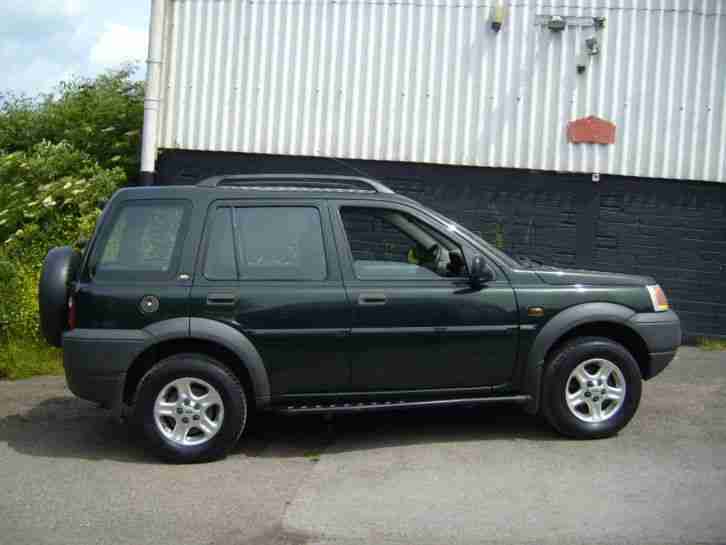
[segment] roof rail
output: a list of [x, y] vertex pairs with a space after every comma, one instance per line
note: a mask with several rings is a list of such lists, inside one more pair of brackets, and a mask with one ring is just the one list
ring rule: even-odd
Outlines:
[[393, 190], [378, 181], [362, 177], [312, 174], [247, 174], [243, 175], [223, 175], [211, 177], [200, 181], [196, 186], [205, 188], [228, 187], [234, 187], [242, 189], [273, 190], [310, 190], [333, 191], [345, 191], [394, 194]]

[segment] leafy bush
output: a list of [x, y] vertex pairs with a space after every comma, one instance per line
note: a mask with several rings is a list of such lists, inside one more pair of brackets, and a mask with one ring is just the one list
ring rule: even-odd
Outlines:
[[702, 349], [708, 351], [726, 351], [726, 339], [722, 338], [699, 338], [697, 341], [697, 346]]
[[55, 94], [29, 98], [12, 94], [0, 95], [0, 149], [6, 153], [29, 151], [42, 141], [57, 143], [65, 142], [94, 159], [103, 168], [121, 167], [129, 179], [133, 179], [139, 172], [139, 155], [143, 114], [144, 88], [143, 83], [132, 79], [136, 68], [130, 65], [92, 79], [77, 79], [60, 83]]
[[29, 152], [18, 152], [0, 157], [0, 239], [4, 241], [5, 252], [10, 257], [37, 269], [50, 248], [60, 245], [71, 244], [79, 238], [90, 234], [100, 213], [99, 202], [109, 197], [125, 180], [125, 175], [120, 168], [108, 170], [102, 168], [89, 157], [66, 143], [52, 144], [44, 142], [37, 145]]
[[109, 197], [125, 180], [124, 172], [119, 168], [108, 170], [102, 168], [86, 155], [66, 143], [52, 144], [43, 141], [28, 152], [17, 152], [0, 157], [0, 240], [4, 241], [4, 249], [0, 259], [0, 321], [4, 323], [6, 334], [13, 338], [24, 337], [34, 341], [39, 341], [38, 322], [37, 282], [44, 257], [52, 247], [72, 244], [80, 238], [89, 236], [101, 211], [98, 202]]
[[38, 273], [31, 268], [0, 255], [0, 324], [2, 340], [21, 337], [39, 341], [40, 337], [38, 325], [38, 306], [36, 293]]
[[21, 379], [39, 375], [48, 375], [59, 374], [63, 372], [61, 351], [34, 340], [25, 338], [13, 338], [4, 342], [0, 354], [0, 378], [7, 379]]
[[133, 80], [134, 67], [125, 67], [91, 79], [77, 79], [60, 84], [55, 94], [30, 98], [0, 92], [0, 240], [3, 244], [0, 254], [0, 378], [21, 378], [35, 374], [54, 373], [61, 369], [58, 351], [47, 347], [41, 339], [38, 324], [37, 283], [44, 257], [52, 247], [71, 244], [90, 235], [101, 212], [98, 205], [138, 172], [138, 155], [143, 114], [143, 83]]

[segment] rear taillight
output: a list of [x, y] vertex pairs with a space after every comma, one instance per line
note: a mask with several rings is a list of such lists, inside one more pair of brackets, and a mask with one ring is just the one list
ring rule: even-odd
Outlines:
[[76, 328], [76, 307], [72, 295], [68, 300], [68, 330], [72, 330]]

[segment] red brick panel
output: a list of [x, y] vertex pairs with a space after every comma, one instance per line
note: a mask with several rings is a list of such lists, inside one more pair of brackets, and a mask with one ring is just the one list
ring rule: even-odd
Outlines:
[[575, 143], [615, 144], [615, 139], [616, 125], [606, 120], [593, 116], [587, 117], [572, 121], [568, 123], [567, 132], [569, 142]]

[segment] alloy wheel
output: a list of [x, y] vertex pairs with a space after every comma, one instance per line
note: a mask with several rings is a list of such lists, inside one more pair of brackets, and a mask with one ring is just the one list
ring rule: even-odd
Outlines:
[[195, 446], [203, 444], [212, 439], [221, 429], [224, 418], [224, 403], [218, 391], [206, 381], [196, 378], [185, 377], [173, 380], [162, 389], [157, 397], [154, 407], [154, 418], [157, 428], [166, 439], [178, 445], [185, 446]]
[[567, 405], [573, 415], [584, 422], [593, 423], [603, 422], [614, 416], [626, 400], [626, 383], [622, 372], [613, 362], [602, 358], [593, 358], [580, 363], [571, 373], [566, 383], [565, 394]]

